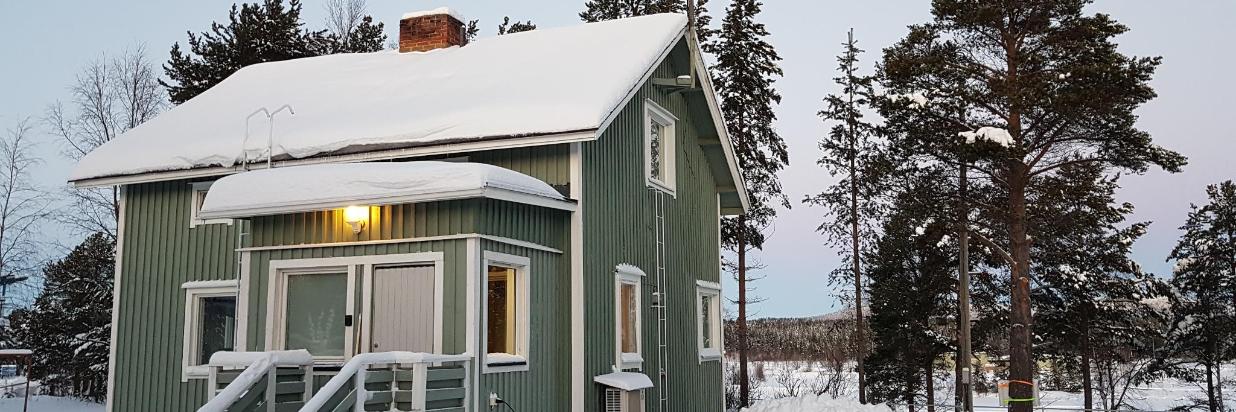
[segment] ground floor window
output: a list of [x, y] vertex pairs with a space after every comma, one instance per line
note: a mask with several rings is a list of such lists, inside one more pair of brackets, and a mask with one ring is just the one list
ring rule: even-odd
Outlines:
[[210, 356], [219, 351], [233, 351], [235, 346], [237, 315], [236, 311], [237, 289], [235, 281], [207, 281], [203, 282], [190, 282], [183, 285], [186, 295], [182, 365], [182, 379], [207, 376], [208, 371], [205, 366], [209, 363]]
[[638, 368], [642, 366], [642, 286], [643, 272], [636, 267], [626, 264], [615, 267], [615, 311], [617, 359], [617, 365], [623, 369]]
[[491, 252], [485, 252], [485, 274], [484, 323], [486, 356], [485, 361], [486, 371], [493, 372], [527, 370], [528, 361], [527, 357], [529, 334], [528, 293], [529, 259], [522, 257]]
[[697, 281], [697, 333], [699, 357], [701, 361], [721, 359], [721, 335], [722, 331], [720, 315], [720, 285], [713, 282]]

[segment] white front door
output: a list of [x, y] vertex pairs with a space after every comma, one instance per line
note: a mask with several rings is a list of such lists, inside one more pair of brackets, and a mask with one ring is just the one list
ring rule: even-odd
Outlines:
[[373, 271], [372, 300], [372, 323], [369, 352], [404, 351], [433, 353], [435, 340], [435, 283], [436, 273], [434, 265], [404, 265], [398, 266], [375, 267]]

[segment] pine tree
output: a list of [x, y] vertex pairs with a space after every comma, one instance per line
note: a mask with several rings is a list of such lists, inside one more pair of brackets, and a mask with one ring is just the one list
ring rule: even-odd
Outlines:
[[1084, 407], [1092, 410], [1094, 387], [1091, 368], [1094, 361], [1121, 360], [1127, 355], [1144, 356], [1143, 351], [1154, 335], [1146, 321], [1156, 315], [1140, 301], [1150, 298], [1155, 280], [1129, 258], [1133, 243], [1145, 233], [1148, 223], [1137, 222], [1121, 228], [1133, 208], [1130, 203], [1116, 204], [1117, 177], [1104, 176], [1102, 167], [1094, 163], [1079, 163], [1061, 167], [1055, 174], [1045, 177], [1031, 197], [1029, 212], [1032, 220], [1034, 270], [1039, 286], [1031, 293], [1036, 315], [1036, 335], [1042, 343], [1041, 354], [1076, 362], [1081, 373]]
[[[1134, 109], [1156, 95], [1148, 83], [1161, 59], [1157, 58], [1132, 58], [1119, 52], [1112, 38], [1129, 30], [1106, 15], [1087, 15], [1082, 12], [1090, 0], [1043, 0], [1016, 2], [991, 2], [975, 0], [934, 0], [932, 23], [912, 26], [906, 38], [886, 50], [881, 72], [886, 88], [895, 93], [922, 93], [926, 98], [967, 103], [962, 113], [933, 105], [884, 105], [881, 111], [894, 144], [912, 153], [929, 155], [954, 163], [966, 139], [986, 144], [985, 153], [971, 167], [1000, 186], [1006, 197], [1000, 213], [1004, 215], [1004, 239], [995, 239], [1007, 245], [1011, 278], [1009, 339], [1011, 380], [1031, 382], [1034, 374], [1030, 305], [1031, 233], [1027, 197], [1044, 177], [1070, 164], [1089, 163], [1140, 173], [1154, 165], [1175, 173], [1186, 163], [1181, 155], [1153, 144], [1149, 134], [1136, 128]], [[1012, 385], [1011, 397], [1021, 399], [1032, 397], [1029, 385]], [[1030, 402], [1013, 402], [1014, 412], [1029, 412]]]
[[[934, 409], [934, 363], [941, 355], [951, 352], [957, 343], [941, 332], [940, 321], [954, 317], [956, 309], [954, 276], [958, 258], [948, 242], [955, 226], [944, 216], [951, 210], [920, 201], [920, 197], [930, 197], [938, 188], [944, 174], [936, 170], [923, 172], [910, 178], [906, 189], [897, 194], [889, 215], [882, 225], [883, 233], [866, 259], [870, 264], [867, 274], [870, 280], [871, 325], [873, 348], [867, 359], [869, 367], [869, 401], [908, 404], [912, 412], [914, 404], [928, 405], [928, 410]], [[918, 393], [926, 393], [921, 400]]]
[[785, 144], [772, 125], [776, 118], [773, 108], [782, 99], [773, 87], [773, 81], [783, 73], [777, 65], [780, 59], [774, 48], [766, 39], [769, 34], [764, 25], [755, 20], [760, 11], [761, 3], [755, 0], [737, 0], [730, 4], [715, 42], [705, 44], [705, 50], [714, 54], [718, 61], [712, 68], [714, 81], [721, 99], [721, 109], [727, 122], [727, 128], [748, 193], [749, 209], [745, 215], [725, 219], [722, 224], [723, 246], [737, 255], [736, 272], [738, 283], [738, 334], [740, 397], [742, 406], [749, 405], [750, 395], [747, 374], [746, 338], [748, 253], [763, 246], [765, 239], [762, 229], [770, 224], [776, 213], [774, 206], [791, 207], [775, 174], [788, 164], [788, 152]]
[[586, 10], [578, 14], [584, 22], [595, 22], [662, 13], [687, 13], [687, 1], [696, 1], [696, 35], [700, 44], [706, 44], [716, 32], [710, 28], [711, 18], [708, 14], [706, 6], [707, 0], [588, 0], [585, 5]]
[[286, 7], [282, 0], [264, 0], [263, 3], [232, 5], [227, 24], [213, 23], [209, 32], [188, 33], [189, 53], [182, 51], [179, 41], [170, 50], [170, 60], [163, 66], [169, 81], [159, 80], [168, 90], [172, 102], [178, 104], [197, 96], [243, 67], [258, 63], [287, 60], [333, 53], [364, 52], [381, 50], [385, 37], [382, 23], [374, 24], [372, 18], [365, 16], [352, 32], [345, 34], [328, 34], [326, 30], [312, 31], [303, 28], [300, 0], [289, 0]]
[[1168, 258], [1177, 261], [1171, 284], [1179, 293], [1172, 334], [1174, 352], [1195, 359], [1204, 366], [1209, 411], [1222, 410], [1221, 386], [1214, 380], [1220, 364], [1236, 356], [1236, 301], [1236, 183], [1230, 180], [1207, 187], [1208, 203], [1201, 206], [1192, 205], [1185, 224], [1180, 228], [1184, 233]]
[[503, 22], [499, 25], [498, 30], [499, 35], [535, 30], [537, 27], [531, 20], [524, 22], [516, 21], [512, 24], [509, 17], [504, 17]]
[[32, 306], [14, 311], [10, 318], [13, 338], [19, 346], [32, 349], [35, 353], [30, 377], [40, 380], [45, 388], [53, 394], [69, 394], [99, 401], [105, 396], [110, 337], [115, 245], [106, 234], [97, 233], [89, 237], [59, 261], [48, 264], [44, 270], [44, 287]]
[[825, 108], [818, 113], [824, 120], [835, 123], [819, 144], [823, 156], [817, 161], [832, 177], [840, 179], [819, 194], [805, 198], [803, 202], [826, 207], [825, 219], [816, 230], [824, 234], [829, 245], [841, 249], [842, 265], [832, 272], [831, 281], [838, 284], [853, 283], [854, 296], [851, 303], [855, 310], [855, 336], [857, 347], [858, 397], [861, 404], [866, 402], [865, 378], [863, 361], [866, 341], [863, 322], [862, 269], [863, 257], [875, 236], [875, 221], [881, 211], [881, 203], [875, 199], [880, 193], [880, 178], [886, 169], [880, 159], [882, 149], [873, 138], [873, 126], [863, 120], [863, 108], [868, 107], [874, 94], [873, 77], [857, 75], [858, 55], [862, 53], [851, 33], [843, 45], [844, 51], [837, 59], [840, 75], [833, 80], [842, 88], [840, 94], [831, 94], [824, 99]]

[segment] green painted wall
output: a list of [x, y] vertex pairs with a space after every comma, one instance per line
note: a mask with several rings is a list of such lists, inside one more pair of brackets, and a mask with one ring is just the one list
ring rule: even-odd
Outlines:
[[[583, 144], [584, 178], [584, 252], [586, 303], [585, 329], [589, 332], [585, 350], [587, 377], [608, 373], [615, 360], [614, 267], [620, 263], [635, 264], [648, 274], [643, 283], [643, 370], [657, 384], [656, 343], [656, 312], [650, 307], [655, 286], [654, 192], [646, 186], [643, 164], [644, 102], [649, 99], [672, 112], [680, 120], [676, 123], [677, 177], [676, 198], [666, 196], [666, 217], [667, 255], [666, 278], [668, 337], [669, 411], [721, 411], [721, 366], [719, 361], [699, 362], [697, 351], [695, 298], [697, 279], [717, 282], [720, 274], [717, 205], [715, 182], [698, 143], [700, 131], [715, 136], [711, 121], [690, 115], [685, 95], [669, 93], [650, 84], [643, 85], [599, 140]], [[654, 77], [672, 78], [688, 72], [685, 44], [680, 44], [655, 72]], [[590, 411], [600, 410], [601, 385], [587, 384], [586, 404]], [[648, 410], [657, 411], [657, 388], [645, 391]]]
[[205, 402], [205, 380], [191, 380], [186, 384], [181, 383], [181, 356], [185, 294], [181, 287], [187, 281], [233, 279], [236, 271], [235, 254], [237, 231], [244, 223], [232, 225], [215, 224], [189, 228], [190, 197], [191, 189], [186, 181], [176, 181], [127, 186], [125, 190], [125, 208], [118, 319], [116, 326], [116, 370], [113, 406], [115, 411], [192, 411]]

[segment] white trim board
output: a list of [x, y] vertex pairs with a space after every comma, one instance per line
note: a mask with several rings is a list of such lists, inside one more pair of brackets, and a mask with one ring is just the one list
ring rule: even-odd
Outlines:
[[239, 252], [247, 252], [281, 250], [320, 248], [373, 245], [379, 245], [409, 243], [419, 243], [448, 240], [483, 239], [513, 246], [559, 254], [563, 254], [563, 251], [534, 243], [515, 239], [498, 236], [471, 233], [467, 234], [447, 235], [396, 239], [344, 242], [336, 242], [312, 244], [279, 245], [273, 246], [248, 247], [235, 249]]
[[117, 237], [115, 253], [115, 260], [110, 339], [106, 389], [105, 412], [112, 412], [115, 389], [115, 375], [117, 356], [117, 347], [118, 323], [120, 307], [123, 254], [125, 235], [126, 205], [127, 189], [122, 186], [117, 189], [119, 193], [119, 207], [117, 221]]
[[576, 200], [578, 208], [571, 214], [570, 229], [570, 279], [571, 301], [570, 313], [571, 319], [571, 350], [570, 354], [571, 374], [571, 411], [581, 412], [585, 409], [586, 375], [584, 346], [585, 342], [585, 313], [583, 257], [583, 218], [585, 199], [583, 188], [583, 163], [582, 144], [572, 143], [569, 149], [569, 177], [570, 197]]

